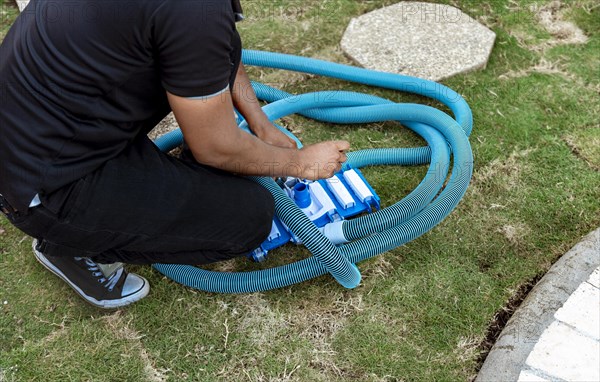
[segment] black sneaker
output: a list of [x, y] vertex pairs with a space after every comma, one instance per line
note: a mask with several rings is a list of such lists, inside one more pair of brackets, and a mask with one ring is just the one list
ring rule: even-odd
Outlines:
[[146, 279], [136, 274], [128, 274], [120, 264], [107, 277], [99, 264], [88, 258], [79, 257], [73, 258], [67, 257], [45, 256], [38, 248], [38, 241], [34, 239], [33, 244], [34, 255], [43, 266], [62, 279], [84, 299], [91, 304], [98, 307], [110, 309], [124, 306], [140, 300], [149, 293], [149, 284]]

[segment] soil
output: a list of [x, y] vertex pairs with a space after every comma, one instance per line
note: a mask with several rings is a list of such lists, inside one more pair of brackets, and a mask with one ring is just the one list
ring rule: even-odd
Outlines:
[[502, 308], [497, 311], [489, 325], [484, 339], [480, 344], [478, 348], [480, 354], [477, 360], [477, 371], [479, 371], [485, 360], [505, 327], [512, 316], [522, 303], [539, 280], [544, 276], [545, 272], [542, 272], [520, 286], [515, 293]]

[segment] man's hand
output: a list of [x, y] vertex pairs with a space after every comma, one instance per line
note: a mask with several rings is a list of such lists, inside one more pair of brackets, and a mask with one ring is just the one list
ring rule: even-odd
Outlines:
[[259, 126], [250, 126], [251, 129], [256, 135], [259, 138], [264, 142], [274, 146], [285, 148], [297, 148], [297, 145], [295, 141], [277, 128], [268, 120], [268, 119]]
[[326, 179], [331, 177], [340, 170], [342, 165], [347, 159], [345, 152], [350, 149], [350, 143], [346, 141], [327, 141], [303, 147], [298, 153], [299, 175], [300, 178], [312, 180]]
[[243, 64], [240, 64], [237, 74], [234, 86], [231, 93], [233, 103], [236, 109], [243, 115], [251, 130], [259, 139], [268, 144], [283, 148], [297, 148], [295, 141], [283, 133], [271, 123], [268, 118], [264, 113], [256, 96], [252, 88], [250, 80], [244, 68]]

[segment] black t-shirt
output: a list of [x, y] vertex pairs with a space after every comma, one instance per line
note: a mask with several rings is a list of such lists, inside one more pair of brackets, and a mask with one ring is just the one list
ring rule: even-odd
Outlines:
[[232, 85], [241, 57], [241, 41], [235, 27], [235, 18], [231, 0], [81, 0], [33, 0], [17, 19], [0, 47], [0, 192], [17, 210], [26, 210], [35, 194], [43, 196], [88, 174], [119, 154], [140, 134], [146, 134], [170, 111], [165, 90], [182, 97], [195, 97], [215, 94]]

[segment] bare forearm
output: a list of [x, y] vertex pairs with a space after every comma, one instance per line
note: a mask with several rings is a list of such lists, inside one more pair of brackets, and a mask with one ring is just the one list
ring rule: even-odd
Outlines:
[[341, 141], [324, 142], [299, 149], [272, 145], [238, 128], [235, 123], [232, 101], [229, 90], [221, 95], [203, 100], [185, 98], [167, 93], [169, 101], [185, 138], [197, 162], [242, 175], [275, 176], [289, 176], [312, 179], [326, 178], [332, 176], [346, 159], [345, 151], [349, 149], [349, 143]]
[[239, 129], [235, 129], [227, 136], [213, 141], [211, 145], [196, 144], [192, 150], [195, 158], [198, 162], [227, 171], [241, 175], [250, 175], [276, 177], [283, 177], [288, 176], [299, 177], [303, 176], [302, 167], [307, 164], [300, 165], [299, 150], [272, 146], [249, 134]]
[[236, 77], [235, 83], [232, 92], [232, 96], [233, 104], [238, 111], [243, 115], [253, 132], [258, 135], [263, 128], [268, 128], [270, 124], [269, 120], [263, 112], [261, 106], [251, 85], [251, 83], [243, 64], [240, 64]]
[[238, 128], [235, 124], [232, 111], [232, 98], [227, 97], [226, 92], [223, 96], [204, 101], [197, 101], [168, 95], [178, 122], [184, 133], [184, 137], [196, 160], [200, 163], [241, 175], [276, 176], [301, 176], [297, 165], [298, 161], [298, 150], [270, 145], [258, 138]]
[[249, 78], [243, 65], [240, 65], [232, 92], [232, 102], [235, 107], [244, 117], [248, 124], [251, 131], [259, 138], [268, 144], [285, 148], [296, 148], [296, 143], [272, 124], [264, 113], [253, 89]]

